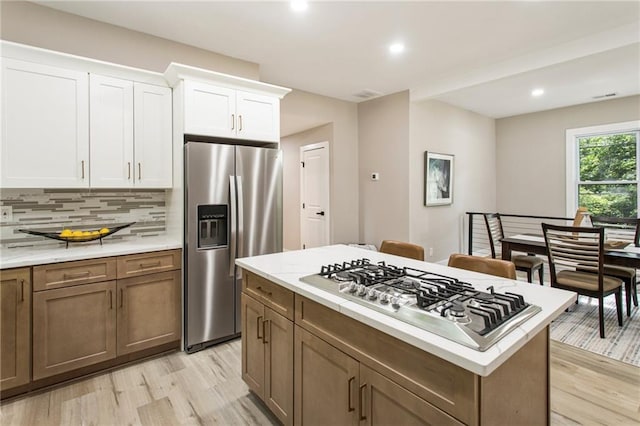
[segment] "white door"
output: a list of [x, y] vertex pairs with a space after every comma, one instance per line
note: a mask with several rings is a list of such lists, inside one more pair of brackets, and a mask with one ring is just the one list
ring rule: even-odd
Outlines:
[[327, 141], [315, 144], [300, 147], [301, 155], [301, 240], [302, 248], [309, 248], [329, 245], [330, 215], [329, 201], [330, 197], [329, 162], [329, 146]]
[[236, 120], [235, 114], [236, 106], [236, 91], [228, 88], [214, 86], [204, 83], [192, 81], [185, 81], [184, 99], [185, 103], [184, 133], [220, 137], [235, 138]]
[[238, 113], [236, 124], [238, 138], [254, 140], [279, 142], [280, 130], [279, 107], [279, 98], [238, 91], [236, 97], [237, 115]]
[[9, 59], [2, 59], [2, 92], [1, 179], [0, 183], [3, 188], [80, 188], [89, 186], [89, 138], [88, 77], [87, 73]]
[[134, 177], [135, 187], [142, 188], [171, 188], [172, 182], [172, 93], [170, 88], [151, 85], [135, 82], [134, 87], [134, 129], [135, 141], [134, 158], [135, 164]]
[[134, 138], [133, 125], [133, 81], [125, 80], [91, 74], [90, 79], [90, 146], [91, 188], [126, 188], [133, 187], [133, 170], [134, 166], [133, 149]]

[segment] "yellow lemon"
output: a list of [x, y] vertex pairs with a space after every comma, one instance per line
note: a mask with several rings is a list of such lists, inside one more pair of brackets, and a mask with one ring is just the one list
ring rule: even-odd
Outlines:
[[99, 236], [100, 234], [100, 232], [98, 231], [92, 231], [91, 234], [93, 236]]
[[82, 235], [85, 236], [90, 236], [91, 234], [91, 232], [89, 231], [83, 231]]
[[68, 237], [72, 235], [72, 230], [68, 229], [64, 229], [59, 235], [62, 237]]
[[82, 237], [83, 235], [83, 231], [77, 230], [72, 232], [72, 236], [77, 238], [78, 237]]
[[101, 234], [105, 234], [109, 232], [110, 232], [109, 228], [104, 228], [100, 229], [99, 233]]

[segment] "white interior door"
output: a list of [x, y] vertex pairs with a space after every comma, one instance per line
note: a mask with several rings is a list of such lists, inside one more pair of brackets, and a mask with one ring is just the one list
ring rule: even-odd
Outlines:
[[329, 145], [327, 141], [300, 147], [301, 167], [301, 248], [309, 248], [323, 246], [330, 244], [329, 232], [330, 228], [330, 208], [329, 204], [330, 196], [329, 163]]

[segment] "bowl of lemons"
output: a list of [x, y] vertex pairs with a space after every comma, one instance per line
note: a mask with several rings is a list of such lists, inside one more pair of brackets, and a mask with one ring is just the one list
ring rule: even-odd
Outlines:
[[19, 229], [18, 231], [29, 234], [45, 237], [66, 242], [66, 246], [68, 247], [69, 243], [87, 242], [97, 240], [102, 244], [102, 239], [136, 223], [134, 222], [124, 224], [113, 224], [109, 226], [89, 226], [82, 228], [66, 227], [59, 231], [33, 230]]

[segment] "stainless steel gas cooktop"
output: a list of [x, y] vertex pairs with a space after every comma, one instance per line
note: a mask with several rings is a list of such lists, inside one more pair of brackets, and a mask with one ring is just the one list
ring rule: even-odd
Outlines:
[[520, 324], [540, 311], [539, 307], [527, 303], [521, 295], [507, 292], [498, 294], [491, 286], [485, 292], [477, 290], [470, 284], [450, 277], [407, 267], [397, 267], [384, 262], [372, 263], [367, 259], [359, 259], [344, 263], [322, 266], [320, 273], [304, 277], [301, 280], [360, 304], [448, 339], [480, 351], [486, 350]]

